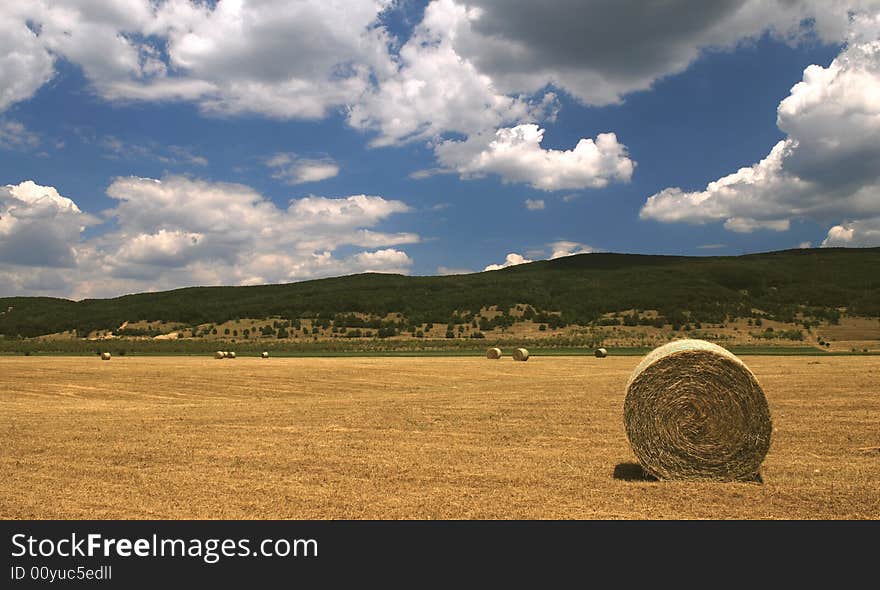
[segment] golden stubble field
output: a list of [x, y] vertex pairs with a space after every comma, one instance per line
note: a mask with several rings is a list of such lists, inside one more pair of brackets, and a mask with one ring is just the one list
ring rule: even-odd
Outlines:
[[763, 467], [763, 483], [693, 483], [640, 480], [622, 423], [624, 385], [639, 357], [538, 357], [524, 363], [468, 358], [240, 358], [232, 360], [186, 357], [69, 358], [0, 358], [0, 517], [8, 519], [89, 518], [239, 519], [662, 518], [880, 518], [880, 357], [744, 357], [766, 390], [774, 422], [773, 444]]

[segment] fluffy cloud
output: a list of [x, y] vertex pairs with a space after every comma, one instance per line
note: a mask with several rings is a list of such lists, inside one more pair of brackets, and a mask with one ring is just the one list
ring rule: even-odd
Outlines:
[[373, 26], [379, 14], [389, 3], [381, 0], [358, 0], [340, 3], [311, 0], [292, 2], [285, 0], [264, 0], [260, 2], [222, 2], [212, 9], [198, 7], [189, 22], [172, 17], [167, 6], [160, 9], [154, 28], [167, 35], [169, 65], [186, 73], [188, 78], [202, 80], [219, 89], [200, 100], [204, 109], [221, 112], [256, 112], [279, 117], [321, 118], [333, 107], [351, 104], [367, 89], [371, 72], [381, 72], [388, 68], [387, 39], [383, 29]]
[[509, 128], [500, 129], [493, 134], [486, 133], [474, 135], [463, 141], [445, 141], [434, 149], [440, 163], [455, 170], [464, 178], [496, 174], [505, 182], [525, 182], [537, 189], [547, 191], [604, 187], [612, 180], [628, 181], [632, 175], [634, 164], [627, 155], [625, 146], [618, 142], [615, 133], [600, 133], [596, 139], [581, 139], [573, 150], [545, 149], [541, 147], [544, 130], [533, 124], [527, 124]]
[[[828, 67], [812, 65], [805, 69], [803, 79], [778, 106], [777, 124], [786, 135], [762, 161], [710, 183], [704, 191], [688, 192], [676, 187], [666, 189], [648, 198], [640, 214], [642, 218], [668, 222], [705, 223], [724, 219], [724, 227], [731, 231], [749, 232], [761, 229], [786, 231], [792, 219], [807, 218], [826, 223], [843, 219], [857, 220], [835, 227], [826, 244], [846, 242], [850, 229], [861, 238], [848, 241], [867, 245], [877, 235], [857, 225], [859, 219], [869, 219], [880, 215], [880, 143], [877, 139], [880, 130], [880, 41], [875, 37], [869, 40], [856, 37]], [[872, 29], [868, 26], [856, 27], [859, 36]]]
[[115, 85], [126, 82], [141, 83], [154, 76], [162, 62], [155, 48], [144, 40], [144, 28], [154, 19], [154, 11], [150, 2], [143, 0], [69, 0], [62, 3], [45, 0], [33, 0], [28, 2], [3, 2], [0, 10], [0, 111], [13, 102], [28, 98], [54, 75], [54, 62], [59, 56], [79, 66], [98, 92], [108, 98], [119, 96], [113, 90]]
[[804, 0], [769, 2], [762, 0], [724, 0], [708, 3], [697, 0], [673, 0], [660, 3], [637, 0], [549, 0], [538, 3], [527, 0], [467, 0], [466, 18], [459, 20], [450, 35], [456, 54], [474, 64], [481, 73], [490, 77], [502, 93], [531, 93], [553, 83], [585, 103], [600, 105], [616, 102], [628, 93], [649, 88], [657, 79], [683, 71], [705, 50], [731, 48], [745, 39], [754, 39], [766, 33], [795, 42], [811, 31], [827, 42], [841, 42], [846, 38], [850, 12], [876, 9], [880, 4], [877, 0], [852, 0], [848, 1]]
[[374, 25], [387, 0], [354, 0], [343, 3], [276, 0], [242, 1], [226, 0], [213, 4], [183, 0], [71, 0], [61, 3], [40, 0], [0, 9], [0, 70], [0, 108], [29, 96], [52, 76], [52, 54], [79, 65], [98, 93], [109, 100], [185, 100], [197, 102], [204, 111], [220, 113], [254, 112], [276, 117], [321, 118], [334, 108], [354, 103], [368, 87], [370, 76], [390, 68], [385, 30]]
[[96, 220], [80, 210], [72, 200], [62, 196], [52, 187], [40, 186], [30, 180], [19, 184], [0, 187], [0, 264], [29, 265], [53, 268], [75, 266], [76, 246], [81, 232]]
[[558, 241], [550, 244], [551, 254], [550, 259], [555, 259], [571, 255], [591, 253], [597, 251], [592, 247], [581, 243], [569, 241]]
[[302, 159], [291, 153], [277, 153], [266, 160], [266, 165], [273, 170], [273, 177], [286, 183], [293, 185], [313, 182], [317, 182], [337, 176], [340, 171], [339, 165], [330, 158], [316, 159]]
[[861, 247], [880, 246], [880, 217], [876, 217], [868, 219], [859, 220], [836, 225], [829, 229], [827, 236], [822, 243], [822, 247]]
[[[552, 93], [532, 99], [499, 93], [492, 81], [452, 48], [457, 24], [468, 19], [469, 9], [446, 0], [430, 3], [413, 35], [395, 52], [389, 50], [396, 42], [379, 23], [380, 14], [392, 5], [392, 0], [353, 0], [341, 3], [318, 0], [226, 0], [213, 4], [183, 0], [71, 0], [61, 5], [43, 0], [16, 9], [2, 8], [0, 14], [8, 19], [11, 45], [5, 52], [11, 61], [22, 46], [30, 61], [0, 76], [10, 96], [0, 103], [0, 110], [15, 101], [27, 98], [52, 76], [53, 55], [79, 65], [97, 93], [109, 100], [163, 101], [176, 100], [195, 102], [204, 112], [219, 114], [256, 113], [273, 117], [317, 119], [341, 109], [346, 111], [351, 126], [376, 133], [373, 145], [387, 145], [415, 139], [429, 139], [447, 132], [467, 133], [552, 116], [556, 104]], [[29, 80], [19, 92], [11, 82], [22, 83]]]
[[517, 253], [508, 253], [504, 262], [500, 264], [491, 264], [485, 267], [483, 271], [491, 271], [498, 270], [512, 266], [533, 262]]
[[0, 14], [0, 109], [29, 97], [53, 75], [54, 55], [79, 65], [98, 93], [110, 100], [183, 100], [196, 102], [205, 111], [220, 113], [252, 112], [282, 118], [321, 118], [339, 107], [348, 110], [352, 126], [378, 131], [378, 145], [450, 132], [470, 133], [553, 115], [553, 94], [541, 95], [550, 84], [589, 104], [611, 104], [631, 92], [648, 88], [655, 80], [684, 70], [706, 49], [730, 48], [768, 32], [791, 42], [813, 33], [824, 41], [843, 42], [850, 25], [850, 13], [876, 10], [880, 0], [799, 0], [768, 2], [761, 0], [722, 0], [709, 4], [696, 0], [673, 0], [660, 4], [630, 0], [432, 0], [409, 39], [395, 39], [380, 22], [384, 11], [396, 9], [393, 0], [350, 0], [342, 3], [317, 0], [225, 0], [213, 3], [190, 0], [71, 0], [65, 1], [4, 2]]
[[426, 139], [448, 132], [469, 134], [477, 130], [495, 128], [507, 122], [530, 120], [552, 111], [555, 102], [552, 93], [534, 103], [499, 92], [490, 77], [480, 73], [473, 64], [459, 55], [454, 48], [455, 34], [459, 27], [471, 17], [469, 9], [450, 0], [437, 0], [426, 7], [423, 19], [407, 42], [400, 49], [395, 61], [395, 69], [350, 110], [349, 121], [354, 127], [375, 130], [378, 134], [373, 145], [386, 145], [416, 139]]
[[[468, 137], [436, 151], [441, 164], [461, 167], [465, 176], [488, 172], [468, 165], [473, 156], [487, 150], [486, 159], [492, 159], [485, 145], [495, 131], [506, 132], [514, 125], [535, 123], [555, 117], [557, 102], [547, 85], [563, 89], [582, 102], [599, 105], [617, 102], [628, 93], [648, 88], [658, 79], [684, 70], [706, 49], [732, 48], [745, 39], [756, 39], [766, 32], [793, 42], [812, 33], [829, 42], [842, 42], [850, 25], [850, 12], [880, 6], [880, 0], [765, 2], [761, 0], [727, 0], [710, 5], [692, 0], [676, 0], [659, 5], [633, 0], [557, 0], [539, 3], [522, 0], [433, 0], [425, 9], [423, 20], [393, 59], [397, 68], [351, 108], [349, 120], [353, 126], [378, 132], [373, 145], [387, 145], [415, 139], [434, 139], [452, 132]], [[590, 180], [574, 179], [567, 185], [575, 188], [603, 186], [602, 182], [618, 180], [632, 173], [622, 170], [594, 186]], [[509, 181], [555, 186], [555, 180], [537, 182], [530, 178]], [[419, 178], [437, 170], [417, 172]], [[588, 172], [577, 176], [598, 177]]]
[[541, 210], [545, 209], [545, 201], [542, 199], [526, 199], [524, 203], [526, 209], [531, 210]]
[[33, 30], [28, 27], [25, 7], [16, 2], [5, 2], [0, 8], [0, 113], [16, 102], [29, 98], [54, 75], [53, 58]]
[[[115, 179], [106, 192], [117, 204], [105, 214], [113, 221], [112, 228], [97, 237], [83, 238], [84, 228], [99, 221], [79, 210], [75, 203], [50, 187], [42, 187], [30, 181], [0, 189], [0, 274], [8, 278], [3, 294], [38, 292], [84, 297], [203, 284], [258, 284], [290, 281], [368, 271], [406, 273], [413, 261], [405, 252], [391, 247], [420, 241], [415, 233], [385, 233], [372, 228], [393, 215], [411, 210], [405, 203], [376, 196], [356, 195], [342, 198], [312, 197], [291, 200], [283, 210], [247, 186], [203, 181], [173, 175], [160, 180], [131, 177]], [[333, 253], [342, 246], [366, 248], [343, 258]]]
[[[597, 251], [592, 247], [582, 243], [570, 241], [562, 240], [547, 244], [546, 249], [540, 249], [527, 252], [527, 255], [538, 257], [546, 256], [548, 250], [550, 253], [549, 258], [551, 260], [573, 255], [591, 253]], [[521, 264], [534, 262], [517, 253], [508, 253], [504, 262], [500, 264], [491, 264], [485, 267], [483, 272], [497, 270]]]
[[[107, 100], [190, 101], [209, 114], [255, 113], [271, 117], [316, 119], [343, 112], [351, 126], [372, 133], [372, 145], [391, 145], [419, 139], [437, 144], [437, 157], [465, 176], [496, 173], [511, 182], [524, 182], [545, 189], [594, 187], [629, 178], [632, 164], [612, 134], [586, 139], [569, 151], [542, 150], [533, 135], [516, 138], [503, 155], [489, 145], [501, 135], [555, 118], [558, 102], [550, 88], [562, 89], [584, 103], [601, 105], [618, 101], [628, 93], [650, 87], [659, 78], [683, 71], [705, 50], [730, 48], [766, 33], [794, 42], [814, 34], [824, 41], [841, 42], [852, 28], [853, 15], [880, 8], [880, 0], [797, 0], [774, 2], [759, 0], [724, 0], [707, 5], [695, 0], [673, 0], [659, 4], [634, 0], [552, 0], [540, 3], [523, 0], [432, 0], [409, 38], [395, 39], [382, 23], [385, 11], [397, 9], [393, 0], [352, 0], [344, 3], [315, 0], [225, 0], [215, 3], [188, 0], [70, 0], [64, 3], [36, 0], [27, 3], [7, 2], [0, 9], [0, 110], [29, 97], [53, 75], [53, 59], [63, 58], [80, 67], [96, 92]], [[288, 183], [310, 182], [330, 177], [332, 162], [301, 162], [299, 170], [278, 171]], [[535, 164], [538, 171], [513, 169], [522, 160]], [[467, 137], [464, 141], [440, 142], [451, 133]], [[541, 168], [558, 165], [563, 170], [547, 176]]]
[[384, 249], [373, 252], [360, 252], [352, 257], [352, 261], [364, 272], [378, 272], [404, 274], [407, 273], [412, 261], [408, 255], [404, 252], [393, 249]]
[[[591, 188], [630, 178], [633, 163], [612, 133], [581, 141], [571, 150], [543, 150], [537, 123], [553, 119], [559, 104], [552, 89], [561, 89], [587, 104], [611, 104], [663, 77], [683, 71], [705, 50], [726, 49], [766, 33], [794, 42], [816, 34], [823, 41], [842, 42], [857, 24], [871, 30], [861, 15], [880, 8], [880, 0], [785, 0], [724, 0], [707, 4], [696, 0], [672, 0], [661, 4], [631, 0], [552, 0], [540, 3], [523, 0], [433, 0], [427, 4], [421, 20], [407, 39], [395, 39], [382, 24], [384, 11], [397, 9], [393, 0], [351, 0], [343, 3], [318, 0], [224, 0], [216, 3], [191, 0], [37, 0], [0, 4], [0, 110], [29, 97], [52, 76], [54, 59], [64, 59], [80, 67], [96, 93], [108, 100], [188, 101], [213, 114], [255, 113], [276, 118], [321, 118], [343, 112], [351, 126], [372, 133], [373, 145], [392, 145], [415, 140], [429, 140], [441, 164], [465, 177], [496, 174], [507, 182], [522, 182], [544, 190]], [[287, 182], [313, 182], [331, 175], [332, 162], [300, 162], [300, 169], [277, 170]], [[824, 169], [812, 167], [807, 150], [786, 144], [794, 153], [785, 168], [807, 182]], [[731, 212], [731, 228], [782, 227], [782, 217], [774, 219]], [[791, 118], [790, 138], [809, 142], [811, 133], [795, 128], [800, 119], [817, 131], [804, 115]], [[691, 193], [669, 193], [673, 201]], [[449, 142], [450, 133], [466, 138]]]

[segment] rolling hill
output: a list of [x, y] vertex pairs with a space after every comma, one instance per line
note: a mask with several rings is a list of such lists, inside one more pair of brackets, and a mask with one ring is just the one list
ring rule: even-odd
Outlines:
[[[687, 322], [715, 322], [755, 316], [787, 322], [802, 318], [834, 322], [842, 313], [867, 317], [880, 317], [880, 248], [791, 250], [733, 257], [694, 257], [593, 253], [531, 263], [495, 271], [463, 275], [422, 277], [371, 273], [287, 284], [239, 287], [199, 287], [79, 301], [42, 297], [0, 298], [0, 333], [7, 338], [25, 338], [73, 330], [82, 335], [98, 330], [116, 331], [122, 323], [142, 320], [172, 322], [192, 326], [241, 318], [314, 318], [345, 327], [356, 317], [375, 317], [371, 325], [391, 331], [428, 322], [450, 324], [470, 321], [480, 310], [494, 306], [505, 311], [520, 303], [531, 306], [536, 321], [595, 326], [607, 313], [628, 310], [652, 310], [671, 325]], [[402, 314], [391, 321], [388, 314]]]

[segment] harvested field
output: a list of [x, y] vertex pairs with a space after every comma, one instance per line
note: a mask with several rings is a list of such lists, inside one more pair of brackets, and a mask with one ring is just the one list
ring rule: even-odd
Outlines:
[[880, 357], [747, 357], [746, 361], [765, 389], [773, 420], [772, 446], [763, 465], [763, 484], [645, 481], [626, 440], [622, 417], [624, 386], [639, 357], [532, 357], [529, 363], [487, 362], [482, 358], [241, 358], [229, 363], [206, 357], [128, 357], [103, 362], [93, 357], [0, 358], [0, 518], [226, 518], [231, 519], [450, 518], [880, 518], [880, 406]]

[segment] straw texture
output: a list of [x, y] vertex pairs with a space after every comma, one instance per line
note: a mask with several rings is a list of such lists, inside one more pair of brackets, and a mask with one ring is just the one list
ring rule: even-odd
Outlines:
[[529, 358], [529, 351], [524, 348], [516, 348], [513, 352], [512, 356], [515, 361], [527, 361]]
[[625, 428], [631, 447], [646, 471], [661, 479], [696, 479], [737, 480], [754, 478], [769, 449], [772, 427], [769, 409], [762, 389], [751, 371], [733, 354], [717, 345], [699, 340], [679, 340], [657, 348], [645, 357], [632, 373], [627, 386], [624, 407]]

